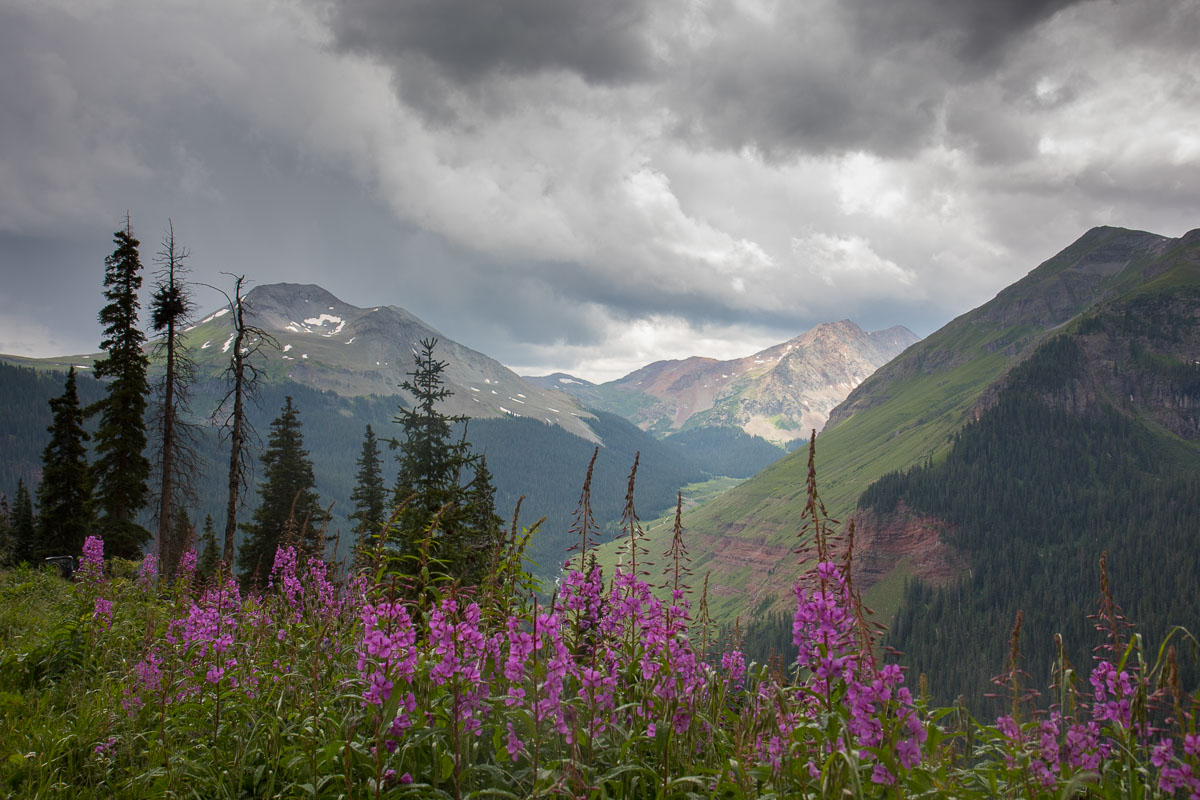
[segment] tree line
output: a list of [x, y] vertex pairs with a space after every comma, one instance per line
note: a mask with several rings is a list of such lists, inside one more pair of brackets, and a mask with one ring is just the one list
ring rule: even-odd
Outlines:
[[[174, 575], [184, 555], [198, 544], [189, 513], [197, 506], [196, 489], [198, 427], [189, 410], [195, 368], [183, 335], [194, 311], [186, 261], [191, 254], [177, 243], [172, 224], [161, 242], [150, 305], [152, 342], [139, 325], [142, 263], [128, 214], [123, 228], [114, 234], [114, 250], [105, 260], [102, 356], [92, 370], [103, 383], [102, 397], [81, 404], [75, 367], [68, 369], [61, 394], [49, 400], [51, 420], [37, 482], [19, 474], [13, 501], [0, 494], [0, 563], [38, 562], [48, 556], [78, 554], [87, 535], [102, 536], [108, 555], [136, 559], [148, 548], [158, 556], [163, 574]], [[396, 564], [420, 546], [453, 578], [473, 583], [480, 579], [488, 550], [500, 539], [500, 521], [494, 510], [494, 487], [484, 457], [474, 452], [465, 435], [466, 418], [442, 415], [438, 406], [449, 394], [441, 376], [447, 364], [435, 358], [436, 339], [423, 340], [412, 372], [400, 387], [414, 397], [413, 407], [401, 407], [394, 418], [403, 436], [381, 440], [368, 424], [353, 495], [355, 544], [361, 548], [385, 549]], [[212, 416], [227, 450], [227, 501], [222, 542], [210, 514], [204, 524], [200, 573], [237, 567], [242, 580], [255, 586], [266, 579], [279, 543], [287, 541], [324, 558], [330, 537], [324, 535], [328, 513], [320, 502], [297, 408], [289, 395], [272, 424], [261, 460], [263, 478], [258, 487], [258, 503], [249, 520], [238, 520], [249, 483], [254, 431], [246, 407], [261, 391], [260, 352], [277, 344], [250, 321], [244, 293], [245, 277], [233, 275], [232, 292], [224, 291], [234, 331], [223, 396]], [[396, 450], [400, 473], [390, 492], [383, 484], [381, 444]], [[149, 529], [137, 521], [148, 507], [153, 520]], [[152, 360], [158, 367], [153, 385], [149, 376]]]

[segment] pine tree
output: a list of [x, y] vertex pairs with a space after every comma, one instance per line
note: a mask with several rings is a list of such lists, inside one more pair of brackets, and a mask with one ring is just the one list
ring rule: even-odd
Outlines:
[[63, 395], [50, 401], [53, 421], [48, 430], [52, 436], [43, 453], [43, 476], [37, 490], [38, 509], [36, 542], [31, 555], [33, 561], [48, 555], [72, 555], [80, 553], [85, 539], [92, 531], [91, 500], [91, 475], [88, 468], [86, 442], [89, 437], [83, 426], [84, 415], [78, 400], [74, 367], [68, 371]]
[[477, 584], [483, 580], [492, 562], [492, 549], [500, 543], [503, 537], [502, 529], [503, 521], [495, 512], [495, 489], [485, 456], [481, 454], [474, 465], [474, 477], [466, 490], [466, 515], [457, 548], [462, 555], [462, 564], [458, 573], [468, 585]]
[[37, 522], [34, 514], [32, 496], [23, 479], [18, 479], [18, 487], [14, 502], [12, 524], [15, 540], [14, 559], [16, 563], [33, 563], [36, 557], [37, 545]]
[[155, 386], [153, 422], [159, 443], [156, 450], [158, 479], [156, 520], [160, 569], [165, 576], [173, 577], [187, 545], [176, 533], [190, 536], [190, 529], [170, 524], [177, 510], [195, 501], [191, 480], [198, 467], [198, 459], [194, 448], [196, 439], [195, 427], [187, 422], [186, 416], [194, 365], [182, 340], [185, 325], [192, 308], [189, 288], [184, 280], [187, 271], [184, 264], [190, 253], [175, 242], [173, 224], [169, 224], [169, 231], [156, 258], [159, 268], [156, 274], [157, 284], [151, 302], [153, 330], [161, 333], [155, 344], [155, 356], [163, 364], [163, 375]]
[[304, 447], [299, 417], [289, 395], [279, 416], [271, 424], [267, 450], [262, 457], [264, 480], [259, 488], [260, 504], [254, 513], [251, 522], [241, 526], [247, 535], [238, 557], [242, 580], [253, 585], [261, 584], [270, 572], [278, 544], [290, 540], [309, 553], [322, 554], [324, 544], [320, 532], [324, 514], [313, 487], [315, 482], [312, 464]]
[[[442, 374], [448, 364], [433, 357], [437, 339], [422, 339], [420, 352], [415, 352], [415, 367], [401, 387], [414, 396], [413, 408], [401, 408], [394, 420], [404, 431], [404, 441], [392, 444], [399, 447], [399, 468], [394, 496], [395, 505], [405, 504], [397, 519], [396, 529], [389, 533], [405, 555], [415, 552], [417, 543], [431, 533], [436, 557], [446, 566], [450, 575], [469, 583], [477, 583], [481, 575], [480, 559], [486, 559], [489, 538], [499, 536], [499, 523], [493, 531], [486, 526], [476, 529], [476, 506], [490, 484], [490, 476], [484, 467], [483, 480], [477, 485], [478, 497], [474, 498], [462, 481], [466, 469], [478, 470], [480, 457], [472, 452], [466, 437], [467, 416], [442, 414], [438, 409], [439, 403], [453, 394], [444, 385]], [[453, 438], [453, 425], [464, 424], [463, 434], [457, 442]], [[494, 517], [494, 513], [482, 510], [477, 520]]]
[[370, 548], [385, 521], [386, 493], [382, 472], [382, 465], [377, 441], [372, 426], [367, 424], [362, 452], [357, 463], [359, 467], [356, 484], [352, 494], [355, 509], [349, 518], [356, 522], [355, 531], [359, 548]]
[[206, 514], [201, 543], [202, 549], [197, 568], [197, 579], [202, 583], [208, 582], [216, 573], [220, 565], [221, 553], [216, 538], [213, 520], [211, 514]]
[[147, 503], [150, 463], [145, 456], [146, 440], [144, 417], [149, 389], [146, 376], [148, 359], [143, 350], [145, 336], [138, 327], [138, 292], [142, 282], [138, 240], [134, 238], [127, 216], [125, 229], [114, 234], [115, 251], [106, 258], [105, 293], [108, 304], [101, 310], [99, 318], [105, 329], [101, 347], [108, 355], [94, 364], [94, 375], [109, 379], [106, 397], [89, 409], [89, 414], [99, 411], [100, 419], [96, 434], [95, 503], [100, 514], [99, 529], [108, 553], [128, 558], [137, 558], [151, 534], [135, 522], [136, 513]]
[[15, 534], [13, 526], [13, 519], [12, 508], [6, 495], [0, 495], [0, 566], [8, 566], [15, 563], [15, 553], [16, 547]]

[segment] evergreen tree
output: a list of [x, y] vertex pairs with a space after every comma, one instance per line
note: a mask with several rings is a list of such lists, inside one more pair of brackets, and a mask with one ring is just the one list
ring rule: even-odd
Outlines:
[[483, 580], [491, 564], [492, 549], [503, 539], [503, 521], [495, 512], [495, 489], [485, 456], [481, 454], [474, 466], [474, 477], [467, 488], [466, 499], [467, 514], [459, 546], [463, 559], [463, 567], [460, 571], [467, 583], [476, 584]]
[[37, 490], [38, 507], [37, 540], [30, 558], [34, 560], [51, 555], [73, 555], [81, 552], [84, 541], [92, 530], [91, 501], [91, 477], [88, 468], [86, 442], [89, 437], [83, 426], [84, 415], [78, 400], [74, 367], [68, 371], [63, 395], [50, 401], [53, 421], [48, 430], [52, 436], [43, 453], [43, 476]]
[[106, 397], [89, 410], [89, 414], [98, 411], [101, 418], [96, 432], [95, 503], [100, 514], [99, 531], [110, 554], [135, 559], [151, 534], [135, 522], [135, 515], [147, 502], [150, 464], [145, 456], [146, 440], [144, 417], [149, 389], [146, 376], [148, 359], [143, 350], [145, 336], [138, 327], [138, 292], [142, 282], [138, 240], [134, 238], [127, 216], [125, 229], [114, 234], [115, 251], [106, 258], [105, 293], [108, 304], [101, 310], [99, 318], [105, 329], [101, 347], [108, 355], [94, 364], [94, 375], [109, 379]]
[[0, 566], [8, 566], [15, 563], [15, 555], [16, 545], [14, 528], [12, 524], [13, 520], [12, 508], [6, 495], [0, 495]]
[[322, 554], [324, 543], [321, 539], [320, 528], [324, 515], [314, 488], [315, 481], [312, 464], [304, 447], [299, 417], [289, 395], [279, 416], [271, 424], [267, 450], [262, 457], [264, 480], [259, 488], [260, 504], [254, 513], [251, 522], [241, 526], [247, 535], [238, 557], [242, 580], [254, 585], [262, 583], [271, 570], [277, 548], [281, 542], [291, 541], [309, 553]]
[[33, 508], [32, 496], [23, 479], [18, 479], [18, 485], [13, 508], [12, 524], [15, 540], [15, 547], [14, 558], [15, 563], [33, 563], [36, 556], [37, 544], [37, 526]]
[[[396, 529], [393, 534], [403, 553], [415, 553], [417, 543], [431, 533], [434, 544], [433, 555], [442, 561], [451, 575], [469, 584], [478, 583], [486, 566], [486, 553], [491, 537], [498, 536], [499, 524], [492, 530], [485, 524], [476, 528], [477, 523], [495, 514], [483, 509], [477, 515], [476, 510], [491, 483], [485, 465], [476, 497], [462, 481], [466, 469], [478, 470], [480, 457], [472, 452], [465, 434], [466, 416], [444, 414], [438, 410], [439, 403], [453, 394], [445, 388], [442, 375], [448, 363], [433, 357], [437, 339], [422, 339], [420, 352], [415, 352], [415, 368], [400, 386], [415, 397], [413, 408], [401, 408], [394, 420], [404, 431], [404, 441], [397, 443], [399, 468], [394, 496], [395, 505], [407, 503], [398, 516]], [[463, 434], [457, 442], [453, 438], [453, 425], [464, 424]], [[488, 503], [494, 502], [494, 488], [488, 496]]]
[[201, 543], [202, 549], [197, 568], [197, 579], [203, 583], [208, 582], [216, 573], [220, 565], [221, 553], [216, 538], [213, 520], [211, 514], [206, 514]]
[[371, 425], [367, 424], [361, 456], [358, 460], [357, 482], [351, 496], [356, 508], [349, 518], [357, 523], [354, 530], [357, 535], [357, 541], [360, 548], [371, 546], [385, 521], [386, 493], [382, 472], [382, 465], [377, 440]]

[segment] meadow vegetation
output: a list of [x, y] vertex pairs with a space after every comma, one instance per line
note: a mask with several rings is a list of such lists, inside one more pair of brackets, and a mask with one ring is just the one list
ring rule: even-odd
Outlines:
[[[158, 574], [153, 556], [139, 562], [103, 558], [103, 541], [89, 537], [75, 582], [22, 566], [0, 573], [0, 789], [16, 797], [327, 797], [332, 798], [433, 797], [958, 797], [1200, 797], [1200, 699], [1179, 689], [1173, 646], [1188, 639], [1181, 631], [1153, 649], [1125, 624], [1105, 584], [1095, 621], [1103, 641], [1092, 663], [1077, 671], [1062, 659], [1041, 702], [1034, 702], [1020, 659], [1020, 617], [996, 688], [1010, 701], [1002, 718], [976, 721], [964, 707], [931, 708], [925, 683], [880, 655], [857, 591], [848, 579], [853, 548], [834, 542], [810, 472], [804, 529], [813, 569], [796, 589], [790, 632], [799, 657], [789, 664], [749, 664], [734, 642], [718, 645], [706, 608], [707, 597], [691, 587], [684, 533], [679, 526], [660, 562], [672, 565], [653, 588], [644, 554], [608, 578], [590, 555], [587, 487], [576, 528], [581, 544], [555, 585], [541, 594], [520, 563], [527, 536], [514, 524], [492, 550], [487, 578], [473, 588], [451, 580], [426, 546], [399, 563], [379, 547], [348, 575], [285, 540], [277, 549], [265, 589], [247, 593], [226, 573], [201, 582], [194, 552], [185, 554], [174, 580]], [[630, 492], [625, 527], [632, 556], [643, 545]]]

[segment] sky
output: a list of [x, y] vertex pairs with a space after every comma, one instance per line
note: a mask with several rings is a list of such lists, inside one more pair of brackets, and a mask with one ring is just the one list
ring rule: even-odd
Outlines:
[[[527, 375], [563, 370], [596, 381], [616, 378], [654, 360], [692, 356], [740, 357], [795, 336], [821, 322], [851, 319], [870, 331], [902, 323], [923, 337], [984, 301], [1098, 224], [1180, 236], [1200, 221], [1200, 0], [121, 0], [0, 0], [0, 352], [45, 356], [96, 351], [105, 257], [128, 211], [149, 274], [169, 223], [190, 254], [191, 280], [230, 288], [229, 272], [255, 283], [317, 283], [352, 305], [400, 305], [444, 334]], [[200, 287], [196, 298], [203, 310], [218, 308], [221, 295]]]

